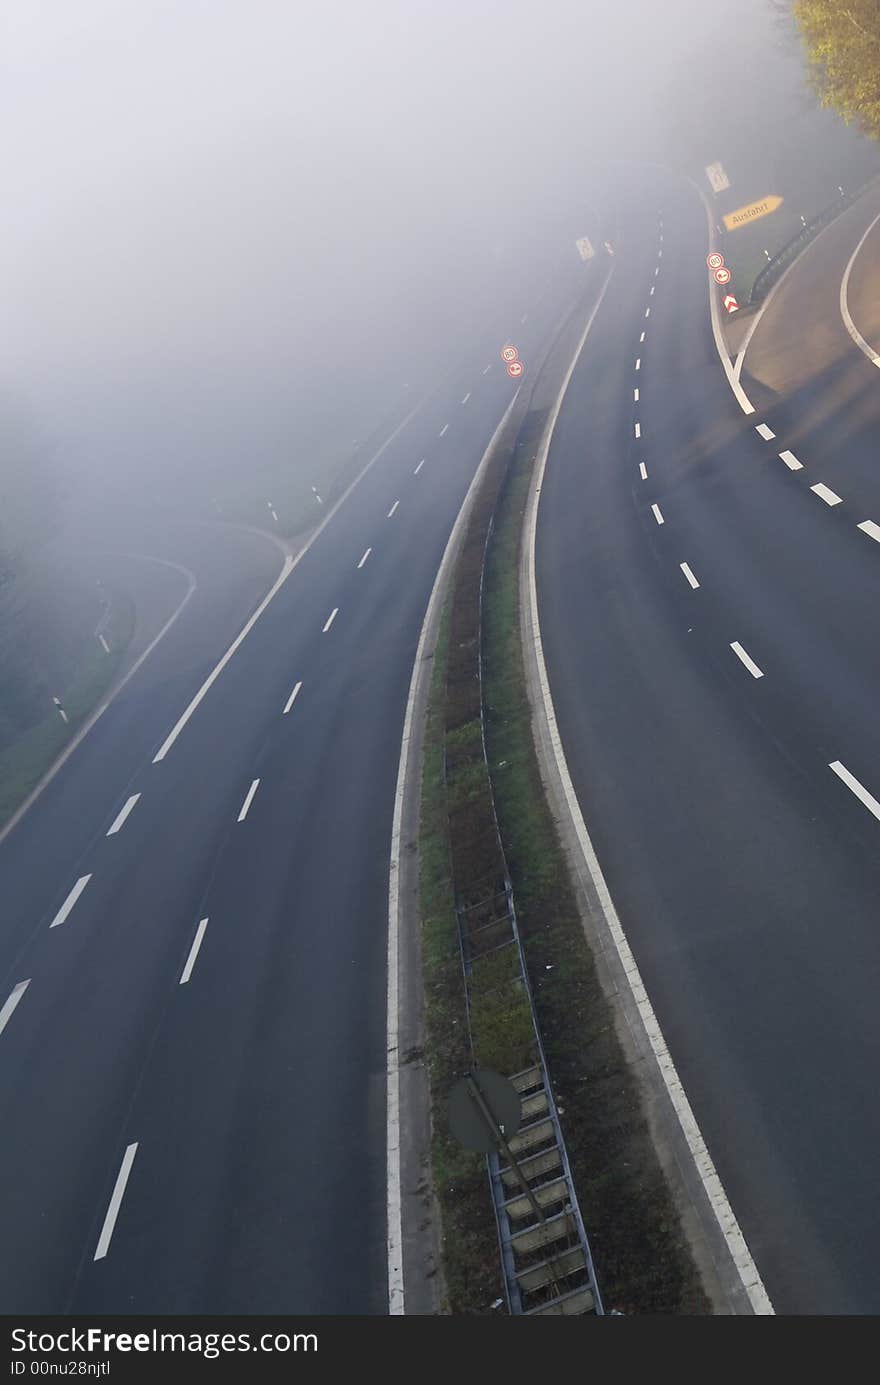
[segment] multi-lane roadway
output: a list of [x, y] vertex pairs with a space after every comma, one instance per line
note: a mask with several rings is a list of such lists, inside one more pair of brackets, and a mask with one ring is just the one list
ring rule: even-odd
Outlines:
[[[568, 767], [602, 868], [688, 1097], [775, 1309], [779, 1312], [876, 1312], [880, 1301], [880, 1208], [874, 1187], [880, 1124], [875, 1065], [880, 1047], [880, 725], [876, 709], [880, 678], [880, 488], [872, 465], [880, 416], [880, 376], [847, 338], [849, 367], [864, 372], [861, 416], [855, 422], [842, 397], [826, 386], [821, 418], [805, 410], [810, 395], [756, 394], [757, 412], [745, 415], [721, 370], [707, 310], [707, 215], [691, 184], [652, 170], [619, 195], [615, 270], [564, 400], [544, 475], [537, 529], [537, 586], [545, 660]], [[833, 301], [847, 260], [834, 260]]]
[[572, 244], [568, 266], [552, 276], [544, 295], [487, 325], [483, 343], [463, 342], [460, 362], [391, 434], [353, 488], [328, 514], [296, 562], [253, 535], [180, 527], [178, 548], [158, 555], [182, 563], [199, 581], [187, 607], [0, 846], [0, 1302], [5, 1312], [381, 1312], [386, 1311], [385, 1024], [389, 844], [404, 711], [419, 631], [440, 558], [473, 473], [515, 389], [498, 352], [509, 337], [529, 361], [576, 292], [581, 269]]

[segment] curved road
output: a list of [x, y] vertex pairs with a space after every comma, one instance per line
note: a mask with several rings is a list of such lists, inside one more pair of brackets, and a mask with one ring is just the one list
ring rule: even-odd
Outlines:
[[[858, 456], [830, 445], [832, 420], [804, 422], [797, 396], [776, 400], [774, 411], [743, 416], [719, 366], [707, 313], [706, 214], [691, 185], [653, 172], [620, 197], [614, 274], [563, 404], [547, 465], [538, 517], [537, 578], [544, 651], [564, 749], [586, 823], [676, 1066], [775, 1309], [782, 1313], [873, 1313], [880, 1308], [880, 1209], [874, 1189], [880, 1120], [875, 1071], [880, 1042], [880, 729], [876, 709], [880, 664], [880, 545], [855, 526], [870, 515], [880, 522], [880, 487], [869, 465], [874, 406], [846, 435], [860, 438]], [[843, 484], [844, 467], [853, 492], [837, 505], [813, 485]], [[804, 470], [793, 470], [778, 453], [804, 450]], [[877, 371], [861, 358], [877, 392]]]

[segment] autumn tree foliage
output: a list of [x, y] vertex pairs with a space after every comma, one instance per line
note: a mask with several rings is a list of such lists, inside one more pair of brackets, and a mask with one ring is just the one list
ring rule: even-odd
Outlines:
[[794, 0], [792, 11], [805, 43], [810, 61], [815, 87], [823, 104], [833, 108], [848, 122], [855, 124], [872, 137], [880, 139], [880, 0]]

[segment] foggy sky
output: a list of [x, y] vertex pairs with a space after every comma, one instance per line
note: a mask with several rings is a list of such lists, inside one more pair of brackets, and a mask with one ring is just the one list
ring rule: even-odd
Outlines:
[[327, 423], [341, 392], [367, 396], [405, 375], [407, 358], [427, 340], [452, 350], [457, 335], [475, 330], [493, 295], [511, 294], [553, 243], [576, 227], [591, 165], [606, 158], [661, 157], [671, 118], [720, 79], [706, 52], [761, 52], [770, 29], [763, 0], [649, 0], [623, 5], [587, 0], [319, 3], [269, 0], [5, 0], [0, 21], [0, 145], [4, 172], [2, 254], [3, 338], [0, 387], [19, 393], [49, 432], [69, 474], [162, 475], [240, 465], [289, 451]]

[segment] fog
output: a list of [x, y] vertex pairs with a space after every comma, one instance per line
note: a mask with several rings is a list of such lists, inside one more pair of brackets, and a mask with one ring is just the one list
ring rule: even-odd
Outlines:
[[592, 171], [609, 161], [689, 157], [709, 128], [761, 125], [752, 90], [799, 99], [797, 62], [782, 55], [766, 0], [644, 0], [626, 5], [495, 0], [302, 4], [292, 0], [5, 0], [0, 41], [0, 123], [4, 177], [2, 256], [4, 323], [0, 385], [50, 441], [55, 462], [74, 494], [110, 486], [122, 494], [205, 495], [229, 475], [283, 463], [303, 467], [310, 449], [337, 446], [393, 409], [405, 388], [442, 368], [526, 289], [580, 229], [590, 201]]

